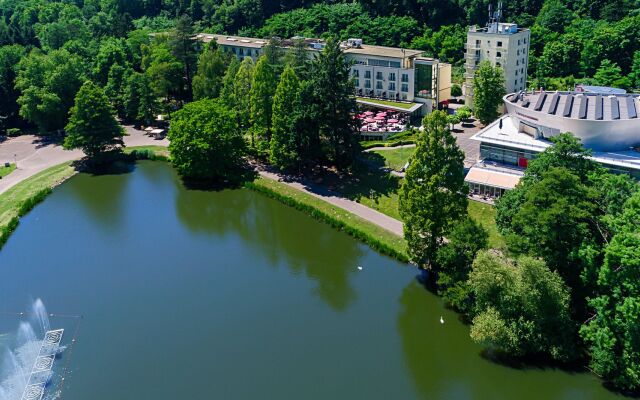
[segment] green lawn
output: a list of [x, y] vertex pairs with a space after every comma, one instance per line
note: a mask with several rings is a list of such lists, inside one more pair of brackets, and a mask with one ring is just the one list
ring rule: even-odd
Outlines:
[[357, 101], [358, 100], [366, 102], [378, 104], [383, 106], [387, 106], [400, 108], [405, 109], [409, 109], [415, 105], [415, 103], [407, 103], [392, 101], [377, 99], [367, 98], [361, 97], [357, 97]]
[[16, 165], [14, 164], [9, 164], [9, 167], [5, 167], [4, 165], [0, 166], [0, 178], [4, 177], [8, 175], [16, 169]]
[[257, 185], [265, 187], [274, 191], [281, 195], [288, 197], [323, 212], [353, 228], [359, 230], [368, 235], [378, 240], [401, 254], [406, 254], [406, 243], [403, 238], [396, 235], [368, 221], [313, 196], [291, 187], [285, 184], [266, 178], [258, 178], [253, 183]]
[[404, 147], [402, 148], [386, 150], [379, 150], [371, 152], [379, 155], [384, 158], [384, 162], [385, 166], [394, 170], [399, 171], [404, 167], [411, 156], [415, 151], [415, 147]]
[[0, 227], [5, 225], [14, 217], [18, 216], [18, 209], [25, 200], [30, 198], [40, 191], [48, 187], [52, 187], [73, 175], [76, 171], [71, 167], [71, 163], [64, 163], [45, 170], [21, 182], [0, 195]]
[[[402, 180], [389, 174], [358, 163], [354, 168], [352, 176], [346, 177], [327, 176], [322, 183], [347, 197], [369, 207], [377, 210], [396, 219], [401, 220], [398, 209], [398, 193]], [[499, 248], [505, 248], [504, 240], [498, 231], [495, 222], [495, 208], [490, 205], [470, 200], [468, 210], [470, 217], [487, 229], [489, 236], [489, 242], [492, 247]], [[371, 162], [381, 165], [386, 159], [374, 152]]]

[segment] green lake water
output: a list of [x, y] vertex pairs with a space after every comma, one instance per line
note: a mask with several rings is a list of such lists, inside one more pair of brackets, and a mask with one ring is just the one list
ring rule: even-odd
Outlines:
[[[24, 311], [33, 299], [41, 297], [52, 314], [51, 328], [66, 327], [65, 343], [71, 345], [56, 362], [58, 374], [66, 367], [62, 400], [269, 399], [607, 399], [615, 397], [591, 374], [537, 368], [515, 369], [493, 363], [481, 356], [481, 348], [470, 341], [467, 327], [433, 295], [415, 281], [416, 270], [377, 253], [352, 238], [279, 203], [249, 190], [199, 191], [186, 189], [167, 163], [141, 162], [129, 173], [99, 176], [79, 175], [69, 180], [25, 218], [0, 254], [0, 312]], [[0, 316], [0, 334], [14, 330], [20, 318], [6, 314]]]

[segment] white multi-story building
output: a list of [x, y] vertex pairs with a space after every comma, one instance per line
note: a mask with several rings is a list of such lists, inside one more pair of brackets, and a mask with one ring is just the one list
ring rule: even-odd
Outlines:
[[470, 27], [467, 36], [465, 62], [465, 75], [464, 92], [466, 105], [473, 107], [473, 78], [480, 63], [487, 60], [494, 66], [501, 67], [504, 71], [506, 92], [511, 93], [526, 89], [527, 85], [527, 72], [529, 60], [530, 30], [519, 28], [516, 24], [508, 23], [503, 23], [493, 20], [484, 28]]
[[[410, 110], [422, 115], [428, 113], [441, 102], [450, 98], [451, 88], [451, 65], [432, 58], [421, 57], [423, 51], [370, 45], [365, 44], [359, 39], [350, 39], [340, 45], [348, 61], [352, 63], [351, 72], [354, 79], [358, 101], [371, 106], [376, 106], [378, 100], [385, 100], [384, 107], [405, 111]], [[263, 39], [207, 34], [199, 34], [198, 39], [207, 42], [214, 40], [225, 51], [233, 53], [239, 58], [251, 57], [255, 60], [261, 56], [268, 41]], [[301, 38], [280, 40], [280, 46], [287, 49], [294, 45], [294, 40], [301, 40], [311, 55], [323, 49], [325, 43], [320, 39]], [[393, 102], [404, 103], [394, 107]]]

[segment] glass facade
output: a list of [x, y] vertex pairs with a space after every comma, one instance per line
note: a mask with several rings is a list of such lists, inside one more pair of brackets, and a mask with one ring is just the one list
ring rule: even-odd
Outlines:
[[415, 81], [414, 94], [416, 97], [427, 98], [432, 98], [433, 84], [433, 68], [431, 65], [417, 64], [415, 66]]
[[527, 166], [528, 162], [536, 157], [537, 153], [531, 151], [515, 149], [483, 143], [481, 143], [480, 150], [480, 158], [489, 161], [493, 161], [504, 164], [525, 167]]

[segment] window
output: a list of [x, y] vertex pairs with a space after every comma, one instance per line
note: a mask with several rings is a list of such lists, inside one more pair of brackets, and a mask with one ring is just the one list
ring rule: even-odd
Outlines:
[[404, 92], [408, 92], [409, 90], [409, 85], [407, 84], [402, 84], [401, 87], [401, 91]]
[[376, 89], [381, 90], [383, 89], [383, 85], [382, 81], [377, 81], [376, 84]]
[[376, 74], [376, 79], [381, 80], [385, 79], [383, 77], [383, 73], [380, 71], [379, 70]]
[[360, 76], [359, 74], [359, 70], [355, 69], [357, 70], [353, 70], [353, 76], [356, 77], [356, 78]]
[[367, 79], [371, 79], [371, 71], [367, 70], [366, 72], [365, 70], [365, 78]]
[[239, 50], [239, 55], [244, 55], [244, 50], [245, 49], [241, 48]]
[[409, 81], [409, 77], [408, 74], [402, 74], [402, 82], [407, 82]]
[[500, 62], [496, 62], [496, 67], [501, 67], [501, 63]]
[[497, 44], [498, 47], [502, 47], [503, 45], [501, 41], [498, 41]]
[[359, 79], [356, 78], [354, 81], [354, 85], [357, 87], [361, 85], [360, 84]]
[[518, 83], [517, 78], [514, 83], [514, 85], [517, 85]]
[[480, 47], [481, 46], [481, 42], [480, 40], [476, 40], [476, 47]]
[[369, 80], [365, 80], [365, 88], [370, 89], [371, 87], [371, 81]]
[[395, 81], [396, 79], [396, 74], [394, 72], [390, 72], [392, 73], [389, 73], [389, 78], [387, 78], [391, 81]]
[[396, 89], [396, 86], [395, 82], [389, 82], [388, 89], [388, 90], [393, 91], [397, 90]]
[[519, 39], [517, 43], [519, 47], [520, 43], [521, 45], [521, 40]]
[[502, 57], [502, 56], [501, 52], [497, 52], [496, 55], [498, 57]]
[[517, 55], [520, 55], [520, 51], [518, 48], [517, 53]]
[[516, 60], [516, 64], [518, 67], [519, 63], [519, 60]]

